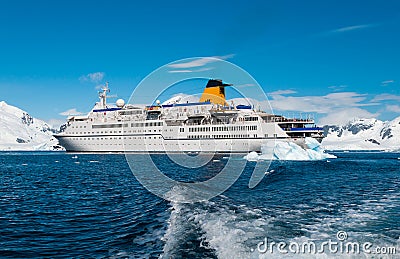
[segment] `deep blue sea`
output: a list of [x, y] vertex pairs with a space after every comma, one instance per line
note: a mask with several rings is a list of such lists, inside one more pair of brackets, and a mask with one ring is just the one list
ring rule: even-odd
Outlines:
[[[255, 162], [248, 162], [244, 171], [234, 185], [222, 194], [208, 201], [192, 203], [169, 202], [151, 193], [140, 184], [132, 173], [123, 154], [75, 154], [56, 152], [0, 152], [0, 258], [255, 258], [291, 256], [296, 257], [349, 257], [400, 258], [400, 153], [361, 152], [333, 153], [339, 158], [326, 161], [273, 161], [261, 183], [253, 189], [247, 188]], [[224, 156], [217, 156], [204, 167], [194, 170], [174, 168], [166, 155], [153, 155], [158, 164], [165, 164], [170, 177], [182, 180], [206, 179], [216, 174], [225, 164]], [[350, 241], [362, 244], [369, 243], [368, 251], [355, 254], [331, 250], [326, 245], [323, 253], [301, 252], [295, 245], [314, 242], [318, 247], [329, 240], [340, 243]], [[265, 243], [271, 246], [271, 242], [287, 244], [282, 250], [263, 250]], [[395, 247], [395, 255], [389, 247]], [[339, 236], [338, 231], [346, 237]]]

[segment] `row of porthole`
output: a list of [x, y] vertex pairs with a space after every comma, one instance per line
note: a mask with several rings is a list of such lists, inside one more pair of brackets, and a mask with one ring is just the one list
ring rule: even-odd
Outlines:
[[[211, 127], [192, 127], [194, 128], [189, 127], [189, 132], [209, 132], [210, 130], [213, 131], [228, 131], [253, 130], [257, 130], [257, 125], [253, 125], [249, 126], [229, 126]], [[184, 132], [184, 128], [182, 128], [181, 127], [180, 132]]]
[[[95, 143], [89, 144], [83, 143], [79, 145], [122, 145], [122, 143], [113, 143], [109, 144], [105, 143]], [[168, 145], [174, 145], [178, 146], [180, 145], [184, 146], [186, 144], [184, 143], [176, 143], [174, 144], [170, 143], [166, 143], [162, 144], [160, 143], [158, 144], [153, 144], [156, 145], [161, 145], [159, 146]], [[134, 143], [123, 143], [126, 145], [152, 145], [151, 143], [147, 143], [141, 144], [143, 143], [138, 144]], [[244, 145], [248, 145], [248, 143], [241, 143]], [[187, 146], [189, 146], [192, 144], [188, 143], [187, 142]], [[200, 143], [200, 145], [205, 145], [205, 143]], [[235, 145], [235, 143], [231, 143], [229, 144], [234, 145]], [[229, 143], [224, 143], [226, 144], [224, 145], [228, 145]], [[208, 143], [207, 145], [209, 146], [210, 144]], [[197, 145], [195, 144], [194, 144], [195, 146]]]
[[[113, 137], [115, 138], [109, 137], [111, 138], [103, 137], [95, 137], [97, 138], [91, 137], [93, 138], [87, 137], [89, 138], [83, 137], [78, 137], [76, 138], [72, 138], [72, 140], [113, 140], [122, 139], [122, 137]], [[148, 137], [123, 137], [123, 139], [162, 139], [162, 137], [161, 136], [155, 137], [151, 137], [152, 136]]]
[[[87, 132], [83, 132], [73, 131], [75, 132], [70, 132], [70, 134], [97, 134], [118, 133], [122, 133], [122, 131], [105, 131]], [[142, 130], [144, 131], [138, 130], [139, 131], [134, 130], [130, 131], [132, 130], [127, 131], [127, 130], [123, 132], [125, 133], [129, 133], [144, 132], [157, 132], [157, 130]], [[161, 132], [161, 130], [158, 130], [158, 132]]]

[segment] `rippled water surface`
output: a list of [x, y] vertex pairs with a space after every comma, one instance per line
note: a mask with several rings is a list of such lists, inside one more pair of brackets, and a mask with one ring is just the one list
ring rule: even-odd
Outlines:
[[[337, 153], [338, 158], [327, 161], [274, 161], [259, 185], [252, 190], [247, 187], [255, 162], [249, 162], [241, 176], [229, 190], [209, 201], [187, 204], [168, 202], [152, 194], [137, 182], [128, 165], [123, 154], [76, 154], [58, 153], [1, 152], [0, 157], [0, 258], [15, 257], [19, 258], [36, 257], [123, 258], [254, 258], [270, 256], [283, 256], [276, 252], [261, 254], [256, 246], [266, 238], [278, 242], [292, 242], [337, 240], [337, 231], [346, 231], [348, 241], [371, 242], [374, 246], [394, 246], [399, 257], [400, 217], [400, 153]], [[205, 180], [215, 175], [224, 165], [226, 159], [222, 156], [216, 157], [202, 168], [191, 170], [173, 165], [165, 155], [155, 155], [152, 159], [172, 178], [184, 181]], [[177, 190], [170, 195], [184, 195]], [[387, 254], [378, 256], [395, 257]]]

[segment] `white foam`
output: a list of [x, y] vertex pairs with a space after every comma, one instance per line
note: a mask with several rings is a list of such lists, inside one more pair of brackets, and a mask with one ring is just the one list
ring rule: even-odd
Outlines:
[[[251, 257], [251, 251], [252, 245], [248, 244], [254, 240], [260, 239], [268, 225], [268, 220], [263, 218], [260, 210], [247, 208], [245, 206], [238, 208], [234, 208], [226, 206], [219, 206], [217, 210], [211, 213], [208, 210], [198, 211], [195, 216], [195, 222], [200, 225], [201, 229], [204, 231], [203, 238], [210, 248], [214, 249], [218, 258], [247, 258]], [[212, 203], [208, 203], [206, 207], [216, 207]]]
[[[400, 240], [394, 240], [381, 234], [369, 233], [368, 224], [375, 222], [391, 208], [398, 205], [398, 193], [388, 193], [377, 199], [364, 199], [359, 202], [350, 204], [331, 215], [312, 218], [312, 225], [303, 221], [310, 211], [315, 212], [323, 211], [330, 207], [334, 207], [338, 204], [333, 197], [327, 197], [323, 199], [316, 197], [311, 202], [295, 204], [294, 208], [283, 210], [279, 208], [274, 212], [274, 208], [267, 209], [253, 208], [247, 205], [233, 205], [227, 196], [220, 195], [217, 201], [206, 201], [195, 204], [188, 204], [176, 202], [171, 203], [172, 207], [168, 228], [162, 239], [165, 243], [162, 257], [169, 258], [175, 256], [175, 252], [179, 251], [188, 231], [196, 231], [200, 230], [197, 234], [202, 235], [199, 239], [200, 246], [214, 251], [217, 258], [281, 258], [282, 254], [277, 252], [273, 254], [269, 252], [261, 255], [257, 250], [257, 244], [267, 237], [272, 241], [283, 241], [287, 243], [294, 242], [298, 243], [314, 241], [318, 244], [329, 239], [336, 240], [336, 235], [339, 230], [346, 231], [351, 239], [360, 242], [373, 241], [374, 245], [389, 245], [395, 243], [399, 248]], [[275, 222], [301, 223], [298, 227], [304, 234], [297, 236], [282, 236], [282, 230]], [[285, 257], [298, 258], [329, 258], [335, 255], [328, 254], [286, 254]], [[187, 195], [184, 190], [174, 189], [169, 196], [177, 200], [185, 200], [183, 196]], [[348, 256], [340, 253], [340, 258]], [[323, 204], [318, 206], [314, 204]]]

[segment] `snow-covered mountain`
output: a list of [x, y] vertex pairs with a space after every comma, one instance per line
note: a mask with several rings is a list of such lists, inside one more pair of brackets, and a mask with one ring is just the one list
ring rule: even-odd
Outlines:
[[26, 112], [3, 101], [0, 101], [0, 150], [53, 150], [58, 143], [56, 139], [52, 136], [56, 131], [43, 121], [32, 117]]
[[332, 150], [400, 150], [400, 117], [399, 117], [391, 121], [382, 121], [375, 119], [361, 119], [351, 122], [350, 122], [343, 126], [325, 126], [326, 138], [323, 139], [322, 144], [325, 149]]
[[193, 95], [189, 95], [181, 93], [175, 95], [169, 99], [163, 102], [162, 105], [179, 104], [187, 103], [188, 102], [190, 103], [194, 102], [198, 102], [200, 98]]

